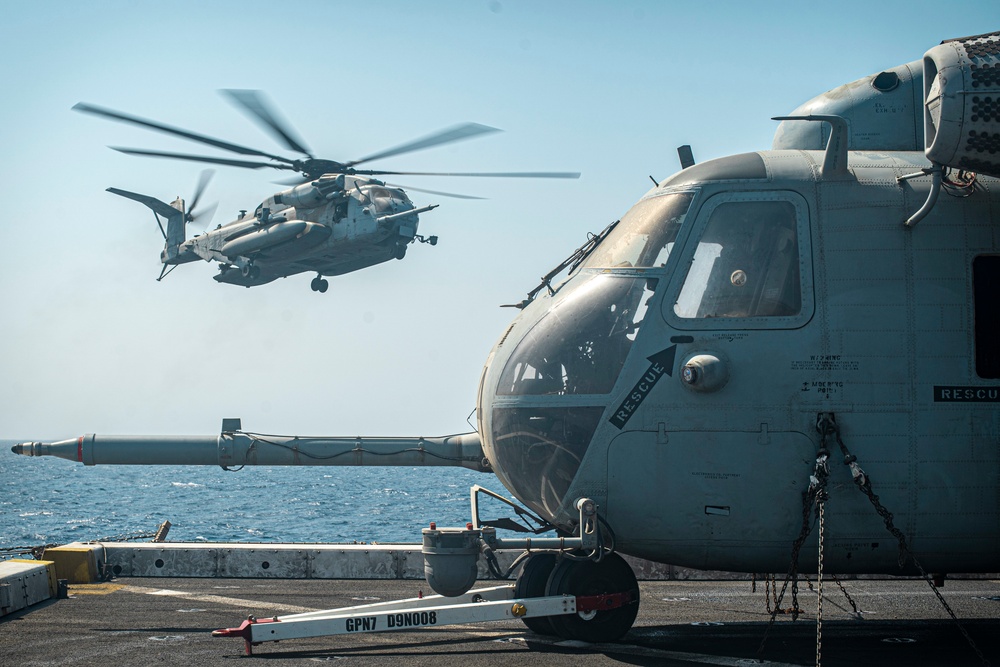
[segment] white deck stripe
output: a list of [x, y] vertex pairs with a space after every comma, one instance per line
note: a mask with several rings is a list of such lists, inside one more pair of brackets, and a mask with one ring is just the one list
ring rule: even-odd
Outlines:
[[157, 595], [177, 597], [187, 600], [191, 600], [221, 604], [241, 608], [274, 610], [289, 613], [302, 613], [320, 611], [318, 609], [282, 603], [267, 602], [208, 594], [200, 594], [167, 589], [158, 589], [128, 585], [120, 589], [129, 592], [151, 595]]

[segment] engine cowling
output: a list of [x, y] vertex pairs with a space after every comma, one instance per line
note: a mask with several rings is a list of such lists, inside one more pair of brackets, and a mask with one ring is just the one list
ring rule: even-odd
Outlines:
[[933, 162], [955, 168], [1000, 177], [1000, 32], [947, 41], [927, 52], [924, 57], [924, 112], [925, 154]]
[[276, 194], [273, 198], [274, 203], [295, 207], [311, 208], [323, 205], [344, 192], [345, 179], [343, 175], [333, 177], [327, 176], [305, 183], [300, 184], [294, 187]]

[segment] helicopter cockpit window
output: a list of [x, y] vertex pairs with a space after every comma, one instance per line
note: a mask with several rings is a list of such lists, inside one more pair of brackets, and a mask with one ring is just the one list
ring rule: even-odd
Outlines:
[[737, 318], [788, 317], [798, 315], [802, 310], [802, 292], [799, 267], [800, 261], [796, 208], [792, 202], [776, 200], [747, 200], [726, 202], [714, 207], [695, 250], [685, 281], [674, 306], [674, 313], [681, 318]]
[[544, 516], [556, 513], [576, 475], [605, 408], [600, 406], [494, 408], [492, 418], [494, 436], [496, 441], [495, 466], [511, 479], [517, 480], [521, 500], [530, 508]]
[[692, 201], [693, 193], [684, 192], [650, 197], [642, 200], [630, 209], [615, 228], [584, 262], [583, 268], [648, 268], [664, 266]]
[[377, 186], [372, 186], [367, 189], [368, 196], [374, 199], [378, 198], [385, 199], [389, 199], [398, 198], [399, 194], [399, 191], [391, 190], [385, 187]]
[[600, 273], [581, 282], [547, 313], [521, 341], [508, 360], [500, 379], [497, 391], [499, 395], [538, 395], [603, 394], [611, 391], [647, 311], [647, 305], [654, 292], [657, 279]]

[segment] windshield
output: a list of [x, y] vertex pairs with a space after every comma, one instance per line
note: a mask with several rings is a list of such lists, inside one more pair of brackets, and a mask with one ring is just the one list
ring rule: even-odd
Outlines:
[[584, 278], [563, 300], [550, 310], [520, 342], [506, 364], [497, 389], [499, 395], [554, 394], [603, 394], [611, 391], [646, 314], [648, 302], [655, 289], [658, 280], [603, 273]]
[[661, 267], [665, 265], [694, 196], [690, 191], [650, 197], [639, 202], [628, 211], [616, 227], [585, 261], [583, 268], [646, 268]]
[[494, 454], [496, 474], [504, 476], [516, 486], [521, 500], [529, 507], [543, 516], [551, 517], [555, 515], [577, 473], [592, 437], [598, 426], [604, 410], [603, 406], [494, 408], [492, 420], [496, 447]]

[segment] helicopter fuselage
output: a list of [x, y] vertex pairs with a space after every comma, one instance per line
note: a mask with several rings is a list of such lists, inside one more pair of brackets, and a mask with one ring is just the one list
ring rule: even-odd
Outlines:
[[[927, 196], [930, 177], [896, 182], [928, 165], [921, 153], [851, 153], [848, 179], [823, 180], [816, 171], [824, 156], [819, 151], [768, 151], [711, 161], [682, 171], [649, 192], [565, 284], [531, 302], [496, 344], [483, 375], [478, 411], [484, 448], [498, 476], [529, 508], [570, 529], [572, 500], [593, 497], [605, 510], [621, 551], [653, 560], [705, 569], [783, 571], [803, 517], [802, 499], [821, 445], [816, 422], [823, 414], [835, 417], [847, 445], [927, 567], [953, 571], [991, 571], [1000, 565], [1000, 498], [996, 481], [1000, 466], [1000, 348], [996, 300], [972, 299], [974, 285], [1000, 279], [1000, 240], [989, 212], [1000, 208], [997, 179], [981, 178], [970, 198], [943, 197], [929, 217], [911, 230], [902, 223]], [[898, 546], [852, 478], [831, 439], [832, 459], [826, 526], [828, 567], [837, 572], [898, 572]], [[992, 317], [992, 329], [972, 326]]]
[[164, 263], [177, 264], [200, 260], [218, 262], [221, 271], [215, 277], [216, 281], [246, 286], [261, 285], [279, 278], [305, 272], [331, 276], [343, 274], [404, 256], [406, 246], [417, 238], [418, 214], [430, 208], [417, 209], [401, 189], [388, 187], [373, 179], [341, 175], [321, 178], [274, 195], [260, 204], [252, 216], [246, 216], [184, 241], [172, 256], [166, 248], [163, 254]]
[[[530, 299], [490, 354], [479, 387], [478, 417], [484, 450], [504, 484], [524, 503], [566, 531], [574, 531], [573, 501], [592, 497], [604, 510], [618, 549], [633, 555], [695, 568], [766, 572], [785, 571], [797, 540], [819, 525], [829, 571], [897, 573], [907, 570], [989, 572], [1000, 569], [1000, 223], [999, 119], [991, 110], [992, 64], [1000, 55], [997, 33], [944, 42], [917, 61], [844, 85], [801, 106], [778, 127], [773, 150], [732, 156], [688, 167], [648, 192], [561, 285]], [[812, 539], [800, 554], [815, 560], [820, 546]]]
[[[110, 192], [141, 203], [153, 210], [165, 241], [160, 280], [176, 266], [201, 259], [221, 264], [216, 281], [250, 287], [302, 272], [317, 272], [311, 286], [314, 291], [325, 292], [329, 283], [322, 277], [339, 275], [405, 256], [407, 245], [415, 241], [436, 245], [437, 236], [417, 236], [417, 215], [437, 207], [433, 204], [416, 209], [403, 190], [369, 177], [379, 175], [452, 176], [576, 179], [579, 172], [412, 172], [356, 168], [363, 163], [447, 144], [500, 131], [478, 123], [463, 123], [347, 163], [314, 156], [288, 124], [283, 121], [258, 90], [224, 90], [225, 95], [288, 149], [305, 157], [295, 159], [218, 139], [122, 112], [83, 103], [75, 104], [74, 110], [149, 129], [240, 155], [267, 159], [260, 160], [116, 147], [122, 153], [255, 169], [269, 168], [298, 172], [306, 181], [263, 202], [249, 220], [243, 214], [234, 222], [188, 240], [185, 231], [186, 224], [198, 218], [194, 211], [211, 175], [207, 170], [202, 175], [188, 211], [180, 198], [169, 204], [143, 194], [108, 187]], [[458, 194], [426, 190], [437, 195], [462, 198], [476, 198]], [[165, 230], [160, 217], [168, 219]]]

